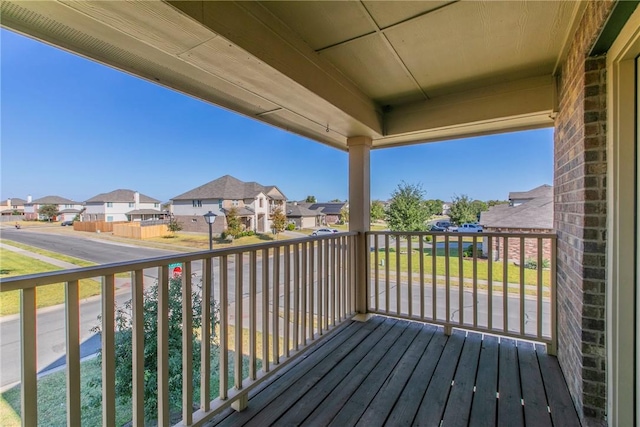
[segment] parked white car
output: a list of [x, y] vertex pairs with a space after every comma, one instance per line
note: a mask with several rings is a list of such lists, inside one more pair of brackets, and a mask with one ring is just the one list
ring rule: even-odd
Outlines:
[[477, 224], [469, 223], [459, 225], [456, 230], [454, 230], [458, 232], [469, 233], [483, 232], [483, 227]]
[[315, 230], [312, 234], [312, 236], [318, 236], [332, 234], [340, 232], [336, 229], [325, 228], [321, 228], [317, 230]]

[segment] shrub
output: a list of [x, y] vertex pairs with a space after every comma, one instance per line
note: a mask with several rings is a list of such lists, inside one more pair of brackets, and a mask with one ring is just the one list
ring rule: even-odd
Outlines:
[[[524, 263], [524, 267], [528, 269], [536, 269], [538, 268], [537, 261], [536, 259], [532, 258], [527, 258]], [[549, 259], [543, 259], [542, 264], [542, 269], [546, 269], [550, 268], [550, 263]]]
[[292, 231], [295, 230], [296, 226], [295, 223], [289, 223], [286, 228], [288, 231]]
[[[473, 257], [473, 245], [468, 245], [463, 251], [463, 257]], [[476, 255], [477, 257], [481, 257], [482, 255], [482, 249], [478, 248], [476, 250]]]
[[[169, 279], [168, 320], [169, 349], [168, 353], [169, 377], [169, 403], [171, 412], [179, 411], [182, 404], [182, 280], [180, 276]], [[157, 417], [157, 379], [158, 287], [157, 283], [144, 291], [144, 371], [144, 404], [145, 418], [150, 421]], [[128, 300], [123, 306], [116, 306], [115, 319], [116, 328], [115, 341], [115, 364], [116, 376], [115, 387], [116, 395], [123, 398], [130, 398], [132, 394], [132, 331], [133, 327], [132, 310], [132, 301]], [[193, 326], [193, 388], [198, 390], [200, 381], [200, 355], [201, 343], [197, 335], [202, 323], [202, 309], [200, 295], [201, 283], [194, 284], [191, 296], [192, 302]], [[101, 385], [95, 382], [90, 385], [90, 404], [100, 406], [101, 396]], [[213, 333], [217, 319], [217, 308], [213, 302], [211, 321], [212, 341], [204, 345], [213, 345]], [[100, 325], [91, 330], [100, 333]], [[97, 362], [101, 363], [101, 353], [99, 353]]]

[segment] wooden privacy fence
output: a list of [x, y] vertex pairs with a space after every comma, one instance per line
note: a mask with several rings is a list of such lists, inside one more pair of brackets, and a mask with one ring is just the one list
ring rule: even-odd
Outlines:
[[145, 239], [165, 236], [170, 234], [167, 225], [163, 224], [159, 225], [146, 226], [142, 227], [140, 222], [129, 222], [127, 223], [116, 224], [113, 228], [113, 235], [115, 236], [136, 239]]
[[113, 232], [114, 225], [121, 224], [128, 224], [124, 221], [113, 222], [99, 221], [84, 221], [86, 222], [74, 221], [73, 226], [75, 231], [96, 232]]

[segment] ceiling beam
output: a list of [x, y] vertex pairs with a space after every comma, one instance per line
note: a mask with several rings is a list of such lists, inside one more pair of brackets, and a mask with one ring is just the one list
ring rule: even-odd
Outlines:
[[486, 87], [449, 96], [438, 97], [430, 100], [394, 108], [385, 114], [385, 136], [374, 140], [374, 147], [380, 147], [399, 143], [406, 144], [474, 136], [492, 133], [528, 129], [553, 125], [552, 117], [554, 102], [555, 81], [552, 76], [542, 76]]

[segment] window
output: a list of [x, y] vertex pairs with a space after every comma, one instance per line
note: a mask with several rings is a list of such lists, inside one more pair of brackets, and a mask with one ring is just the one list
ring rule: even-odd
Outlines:
[[202, 207], [202, 200], [192, 200], [192, 206], [195, 207]]
[[113, 216], [107, 216], [106, 219], [107, 222], [112, 222], [113, 220]]
[[154, 208], [158, 208], [159, 207], [159, 203], [154, 203]]
[[263, 206], [263, 198], [259, 198], [259, 207], [262, 208]]
[[63, 206], [67, 209], [69, 209], [73, 208], [73, 205], [69, 204], [65, 204], [65, 206]]
[[113, 207], [113, 203], [111, 202], [107, 202], [107, 207]]
[[135, 207], [135, 203], [133, 202], [129, 202], [128, 206], [130, 207], [128, 208], [132, 208]]
[[237, 200], [232, 200], [232, 205], [235, 206], [239, 206], [239, 201]]
[[222, 209], [223, 204], [223, 200], [221, 199], [218, 200], [218, 205], [219, 209]]

